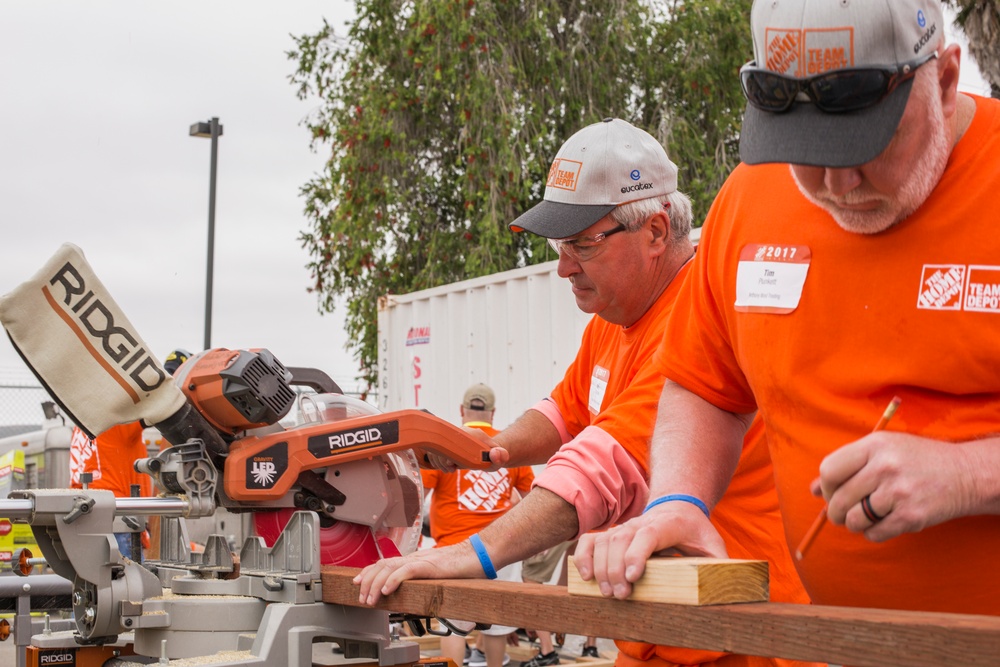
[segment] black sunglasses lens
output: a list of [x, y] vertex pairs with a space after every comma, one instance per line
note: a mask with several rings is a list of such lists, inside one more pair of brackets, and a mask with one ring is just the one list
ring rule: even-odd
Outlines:
[[889, 83], [888, 74], [884, 71], [873, 69], [835, 72], [812, 79], [809, 84], [810, 96], [821, 110], [833, 113], [854, 111], [874, 105], [882, 99], [887, 91]]
[[762, 110], [775, 112], [787, 109], [791, 104], [799, 90], [797, 81], [762, 70], [743, 71], [741, 78], [745, 95], [750, 102]]

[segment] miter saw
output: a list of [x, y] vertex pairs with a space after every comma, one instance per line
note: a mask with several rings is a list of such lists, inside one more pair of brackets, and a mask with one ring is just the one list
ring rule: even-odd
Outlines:
[[[210, 349], [188, 359], [171, 378], [160, 366], [75, 246], [67, 244], [31, 279], [0, 299], [0, 319], [20, 354], [67, 413], [90, 436], [118, 423], [140, 420], [159, 429], [171, 446], [135, 466], [154, 477], [163, 493], [156, 498], [115, 498], [109, 491], [66, 489], [16, 491], [0, 503], [0, 516], [29, 522], [49, 567], [73, 583], [74, 631], [35, 635], [27, 652], [28, 664], [82, 664], [61, 661], [71, 652], [119, 665], [141, 663], [219, 665], [310, 665], [314, 640], [338, 641], [347, 657], [371, 657], [384, 666], [417, 663], [420, 649], [391, 636], [388, 613], [322, 603], [320, 564], [363, 566], [382, 558], [412, 552], [419, 538], [423, 492], [418, 466], [434, 454], [459, 462], [460, 467], [484, 468], [489, 465], [488, 448], [461, 429], [420, 410], [380, 413], [368, 404], [342, 395], [328, 375], [312, 369], [286, 368], [267, 350]], [[210, 537], [203, 554], [191, 555], [183, 519], [211, 515], [219, 504], [232, 512], [252, 512], [257, 537], [249, 538], [237, 557], [221, 534]], [[160, 560], [137, 563], [121, 556], [111, 530], [117, 516], [161, 516]], [[297, 403], [301, 417], [293, 427], [280, 422]]]

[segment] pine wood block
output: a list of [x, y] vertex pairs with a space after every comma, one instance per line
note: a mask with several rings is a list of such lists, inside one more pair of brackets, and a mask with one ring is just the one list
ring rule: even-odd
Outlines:
[[[679, 558], [653, 558], [647, 562], [644, 574], [634, 585], [629, 600], [690, 605], [708, 605], [767, 601], [769, 597], [768, 565], [766, 561], [687, 557]], [[568, 591], [570, 595], [602, 597], [596, 581], [584, 581], [580, 576], [570, 556], [568, 566]]]
[[[576, 658], [573, 664], [582, 667], [614, 667], [616, 660], [612, 659], [595, 658], [585, 657]], [[561, 664], [567, 664], [563, 660]]]
[[507, 645], [506, 650], [511, 659], [520, 662], [524, 662], [530, 660], [538, 654], [538, 650], [533, 646], [518, 642], [520, 643], [516, 646]]
[[404, 636], [400, 639], [417, 644], [420, 648], [421, 652], [439, 650], [440, 646], [440, 638], [437, 636], [428, 634], [423, 636]]

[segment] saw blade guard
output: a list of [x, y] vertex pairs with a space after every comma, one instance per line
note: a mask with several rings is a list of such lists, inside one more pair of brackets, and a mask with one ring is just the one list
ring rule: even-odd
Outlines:
[[[324, 471], [318, 471], [330, 485], [342, 492], [346, 498], [329, 516], [321, 517], [320, 542], [322, 564], [362, 567], [381, 559], [410, 553], [418, 547], [422, 520], [423, 488], [418, 462], [411, 449], [380, 453], [372, 458], [332, 465]], [[298, 426], [332, 422], [380, 414], [380, 410], [365, 402], [339, 393], [303, 394], [298, 401]], [[290, 508], [271, 511], [257, 511], [254, 516], [255, 529], [269, 547], [273, 544], [295, 510]]]

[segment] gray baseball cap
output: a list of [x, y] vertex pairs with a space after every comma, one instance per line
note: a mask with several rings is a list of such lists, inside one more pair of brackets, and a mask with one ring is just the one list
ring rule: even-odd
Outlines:
[[[940, 0], [754, 0], [751, 19], [756, 65], [784, 75], [803, 79], [841, 68], [898, 67], [934, 52], [942, 39], [945, 27]], [[861, 165], [877, 157], [891, 141], [904, 111], [914, 82], [910, 77], [879, 103], [853, 112], [826, 113], [811, 103], [794, 103], [786, 112], [768, 112], [747, 104], [740, 136], [740, 158], [748, 164], [789, 163], [828, 167], [847, 167]]]
[[579, 130], [563, 144], [550, 168], [543, 200], [508, 225], [513, 232], [525, 230], [547, 238], [566, 238], [579, 234], [624, 203], [673, 193], [677, 186], [677, 167], [668, 157], [662, 145], [651, 135], [623, 120], [609, 118]]

